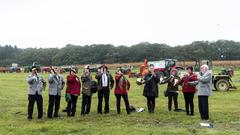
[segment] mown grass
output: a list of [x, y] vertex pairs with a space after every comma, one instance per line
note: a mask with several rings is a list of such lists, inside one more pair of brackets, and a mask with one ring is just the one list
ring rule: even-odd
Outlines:
[[[167, 112], [167, 99], [162, 95], [166, 85], [160, 86], [160, 94], [156, 101], [156, 110], [154, 114], [150, 114], [146, 111], [142, 113], [133, 113], [129, 115], [126, 114], [124, 103], [122, 101], [122, 111], [121, 115], [117, 115], [115, 106], [116, 100], [112, 90], [111, 92], [110, 99], [110, 114], [104, 115], [97, 115], [97, 96], [95, 93], [93, 96], [92, 106], [90, 115], [83, 117], [80, 116], [81, 97], [79, 97], [77, 108], [77, 113], [76, 117], [72, 118], [67, 117], [65, 113], [60, 112], [60, 118], [56, 119], [47, 119], [46, 114], [48, 102], [48, 91], [43, 92], [44, 106], [44, 118], [41, 120], [36, 119], [37, 110], [35, 105], [34, 113], [35, 119], [29, 121], [26, 119], [27, 103], [27, 87], [26, 78], [27, 74], [8, 73], [6, 74], [0, 74], [0, 134], [6, 135], [7, 134], [21, 135], [26, 134], [51, 134], [55, 135], [60, 134], [95, 134], [99, 135], [106, 134], [123, 135], [128, 134], [132, 135], [139, 134], [145, 134], [149, 135], [154, 134], [174, 134], [190, 135], [195, 134], [214, 134], [218, 135], [229, 134], [240, 134], [240, 90], [235, 90], [224, 92], [219, 92], [215, 91], [209, 100], [210, 106], [210, 119], [214, 126], [213, 128], [204, 128], [199, 125], [200, 120], [197, 103], [197, 95], [194, 100], [195, 104], [195, 116], [192, 117], [186, 116], [184, 112]], [[143, 86], [137, 86], [135, 83], [135, 78], [130, 79], [132, 86], [129, 95], [130, 104], [136, 107], [142, 107], [146, 109], [146, 99], [142, 96]], [[179, 96], [179, 107], [184, 109], [184, 102], [182, 93], [180, 91]], [[233, 80], [240, 80], [240, 72], [235, 72], [235, 76]], [[62, 110], [66, 105], [64, 97], [62, 95], [61, 106]], [[239, 89], [240, 89], [240, 81], [239, 83], [235, 83]], [[47, 79], [47, 74], [44, 74], [44, 78]]]

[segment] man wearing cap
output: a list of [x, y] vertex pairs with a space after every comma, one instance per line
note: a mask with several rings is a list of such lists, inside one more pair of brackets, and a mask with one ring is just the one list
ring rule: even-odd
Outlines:
[[45, 88], [46, 86], [46, 82], [41, 75], [37, 74], [37, 70], [35, 66], [33, 66], [32, 69], [32, 74], [27, 77], [27, 81], [29, 85], [28, 92], [28, 119], [32, 119], [34, 117], [32, 117], [35, 101], [37, 102], [38, 115], [38, 119], [41, 119], [43, 116], [43, 105], [42, 92]]
[[84, 68], [84, 71], [81, 77], [82, 85], [82, 102], [81, 115], [89, 114], [91, 106], [91, 97], [92, 99], [91, 84], [92, 78], [89, 67], [87, 64]]
[[211, 89], [212, 79], [212, 74], [209, 70], [209, 69], [208, 65], [202, 65], [201, 67], [201, 71], [199, 76], [197, 77], [198, 81], [198, 96], [199, 110], [201, 117], [202, 120], [209, 120], [209, 113], [208, 98], [212, 93], [212, 87]]
[[114, 81], [112, 76], [108, 71], [108, 70], [107, 66], [104, 65], [100, 67], [98, 72], [97, 73], [95, 77], [98, 81], [98, 86], [97, 84], [98, 90], [98, 113], [101, 114], [102, 114], [102, 102], [104, 96], [105, 104], [105, 109], [104, 107], [105, 112], [103, 113], [109, 113], [109, 99], [110, 89], [112, 89], [114, 85]]
[[61, 93], [61, 92], [64, 87], [65, 83], [62, 75], [60, 75], [60, 70], [58, 69], [54, 70], [56, 69], [51, 69], [51, 73], [48, 78], [49, 84], [49, 97], [48, 114], [48, 118], [52, 118], [53, 112], [53, 108], [55, 104], [54, 118], [58, 117], [58, 113], [60, 105]]
[[79, 78], [76, 74], [76, 70], [72, 68], [69, 75], [67, 77], [67, 82], [66, 95], [68, 95], [68, 98], [66, 98], [67, 102], [68, 102], [67, 107], [67, 112], [68, 116], [73, 116], [71, 117], [75, 116], [76, 108], [78, 97], [80, 94], [81, 83]]

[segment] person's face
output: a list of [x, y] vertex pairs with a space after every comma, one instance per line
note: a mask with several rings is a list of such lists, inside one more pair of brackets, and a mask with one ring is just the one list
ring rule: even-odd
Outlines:
[[208, 70], [208, 68], [206, 67], [201, 67], [201, 71], [202, 73], [206, 73]]
[[124, 74], [119, 70], [117, 73], [120, 75]]
[[176, 75], [178, 73], [176, 71], [172, 71], [172, 75]]
[[72, 71], [71, 70], [71, 75], [75, 75], [76, 74]]
[[105, 68], [103, 68], [103, 72], [106, 73], [107, 71], [107, 69]]
[[51, 70], [51, 73], [54, 74], [54, 72], [55, 71]]
[[85, 73], [89, 73], [89, 69], [85, 69]]
[[32, 74], [35, 74], [36, 72], [36, 70], [32, 70]]
[[55, 69], [56, 73], [59, 74], [61, 73], [61, 69]]
[[189, 69], [186, 71], [190, 74], [193, 72], [191, 71], [193, 70]]
[[154, 67], [152, 66], [150, 66], [149, 69], [150, 72], [154, 72]]

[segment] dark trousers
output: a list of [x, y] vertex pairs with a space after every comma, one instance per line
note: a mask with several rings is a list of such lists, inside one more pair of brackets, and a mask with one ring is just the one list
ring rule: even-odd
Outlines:
[[154, 113], [155, 105], [155, 97], [147, 97], [147, 102], [148, 112], [150, 113]]
[[172, 92], [168, 92], [168, 110], [171, 111], [172, 109], [172, 101], [173, 99], [174, 103], [175, 110], [178, 110], [178, 93]]
[[49, 95], [49, 99], [48, 112], [48, 118], [52, 118], [53, 112], [53, 107], [55, 111], [54, 112], [54, 117], [58, 117], [58, 113], [60, 106], [60, 102], [61, 96], [55, 95]]
[[28, 102], [29, 100], [28, 107], [28, 118], [30, 118], [31, 120], [32, 116], [34, 107], [35, 101], [37, 102], [38, 116], [39, 119], [41, 119], [43, 115], [43, 102], [42, 95], [35, 94], [37, 95], [28, 95]]
[[88, 114], [89, 114], [91, 106], [91, 100], [92, 96], [89, 96], [85, 94], [83, 94], [82, 97], [82, 102], [81, 115]]
[[121, 98], [122, 96], [124, 100], [127, 113], [128, 114], [130, 114], [130, 110], [129, 106], [128, 95], [126, 94], [120, 95], [122, 94], [116, 94], [115, 97], [116, 95], [117, 103], [116, 101], [117, 111], [119, 115], [121, 111], [120, 107], [121, 105]]
[[208, 120], [209, 119], [209, 115], [208, 100], [208, 96], [198, 96], [199, 108], [199, 110], [201, 117], [202, 120]]
[[184, 94], [185, 104], [186, 114], [189, 115], [189, 107], [190, 105], [190, 109], [191, 115], [194, 115], [194, 93], [182, 93]]
[[68, 116], [75, 116], [76, 108], [78, 97], [79, 96], [71, 95], [71, 99], [72, 100], [68, 101], [67, 108], [67, 112]]
[[104, 87], [99, 91], [98, 92], [98, 113], [100, 113], [101, 115], [102, 111], [102, 104], [103, 98], [104, 96], [105, 104], [105, 109], [104, 107], [105, 113], [109, 113], [109, 99], [110, 89], [108, 87]]

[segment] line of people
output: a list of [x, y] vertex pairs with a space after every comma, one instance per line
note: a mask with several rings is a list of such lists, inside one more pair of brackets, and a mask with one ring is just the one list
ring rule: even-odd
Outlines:
[[[114, 80], [112, 76], [108, 70], [108, 66], [103, 65], [99, 69], [95, 77], [97, 79], [97, 83], [93, 79], [88, 65], [84, 67], [84, 71], [80, 79], [77, 75], [75, 69], [71, 69], [70, 73], [67, 77], [66, 86], [65, 99], [67, 103], [66, 111], [68, 116], [75, 116], [77, 103], [79, 95], [82, 91], [82, 100], [81, 115], [85, 115], [90, 113], [91, 105], [91, 101], [93, 93], [98, 92], [98, 106], [97, 110], [99, 114], [102, 114], [102, 103], [104, 98], [105, 104], [104, 109], [104, 113], [109, 113], [109, 101], [110, 91], [114, 85]], [[43, 103], [42, 92], [46, 87], [46, 82], [41, 75], [37, 73], [37, 69], [33, 65], [32, 70], [32, 74], [27, 77], [27, 81], [29, 85], [28, 92], [28, 119], [32, 119], [34, 104], [37, 103], [38, 115], [38, 119], [41, 119], [43, 116]], [[51, 73], [48, 77], [49, 87], [49, 101], [47, 115], [48, 118], [54, 118], [58, 117], [62, 92], [65, 86], [65, 82], [63, 77], [60, 73], [60, 69], [55, 69], [51, 68]], [[126, 77], [125, 77], [120, 69], [116, 72], [115, 81], [115, 88], [114, 93], [116, 97], [117, 101], [116, 103], [117, 111], [120, 115], [120, 110], [121, 97], [124, 100], [126, 108], [127, 114], [130, 114], [130, 110], [128, 98], [128, 92], [130, 89], [130, 84]]]
[[[105, 104], [104, 109], [104, 113], [109, 113], [109, 101], [110, 91], [113, 87], [115, 83], [115, 88], [114, 93], [116, 97], [116, 103], [117, 113], [120, 114], [121, 112], [120, 103], [121, 105], [121, 97], [124, 100], [127, 114], [130, 114], [130, 107], [128, 97], [128, 92], [130, 89], [130, 84], [127, 78], [122, 73], [121, 69], [118, 69], [115, 76], [115, 81], [109, 71], [107, 66], [102, 65], [97, 72], [95, 77], [97, 81], [96, 83], [93, 79], [88, 65], [84, 67], [84, 71], [80, 78], [77, 75], [75, 69], [71, 69], [70, 73], [67, 77], [65, 99], [67, 103], [66, 111], [68, 116], [75, 116], [78, 97], [79, 97], [82, 89], [82, 98], [81, 115], [85, 115], [90, 113], [91, 107], [91, 101], [93, 93], [97, 92], [98, 96], [98, 103], [97, 112], [102, 115], [102, 103], [104, 98]], [[211, 94], [211, 81], [212, 76], [208, 69], [208, 65], [204, 65], [201, 67], [201, 71], [199, 75], [193, 74], [193, 67], [187, 67], [188, 73], [182, 78], [179, 77], [176, 69], [172, 69], [170, 77], [166, 79], [162, 79], [158, 74], [154, 72], [154, 66], [150, 64], [149, 68], [149, 72], [143, 79], [141, 83], [144, 83], [144, 87], [143, 94], [147, 99], [147, 107], [149, 113], [154, 113], [155, 107], [155, 99], [159, 96], [159, 92], [158, 83], [163, 84], [167, 83], [167, 88], [164, 93], [168, 98], [168, 110], [172, 112], [172, 100], [174, 103], [174, 111], [178, 112], [180, 110], [178, 107], [178, 92], [179, 90], [178, 85], [182, 86], [182, 89], [185, 101], [186, 114], [190, 116], [194, 116], [194, 95], [198, 88], [198, 96], [199, 110], [202, 120], [209, 120], [208, 98]], [[38, 117], [40, 120], [43, 116], [43, 103], [42, 92], [46, 86], [46, 82], [41, 75], [38, 74], [36, 69], [34, 66], [32, 69], [32, 74], [27, 77], [27, 81], [29, 85], [28, 94], [28, 119], [32, 119], [33, 110], [35, 102], [37, 103]], [[51, 73], [48, 78], [49, 86], [49, 102], [47, 114], [48, 118], [58, 117], [58, 114], [60, 106], [61, 96], [61, 92], [65, 86], [65, 82], [63, 77], [58, 69], [51, 69]], [[197, 84], [198, 86], [196, 90]]]
[[207, 65], [203, 65], [202, 64], [200, 73], [198, 75], [193, 72], [193, 67], [187, 67], [187, 74], [183, 75], [185, 76], [181, 78], [178, 76], [177, 70], [173, 68], [170, 72], [170, 77], [169, 77], [165, 79], [160, 78], [158, 74], [154, 72], [154, 66], [150, 64], [149, 68], [149, 72], [143, 79], [139, 84], [145, 84], [143, 94], [147, 99], [147, 105], [149, 114], [150, 113], [154, 113], [155, 105], [155, 98], [157, 98], [159, 94], [158, 83], [163, 84], [167, 83], [167, 88], [164, 92], [164, 96], [168, 97], [168, 112], [172, 111], [172, 100], [174, 103], [174, 111], [177, 112], [182, 111], [182, 110], [178, 108], [178, 99], [179, 87], [177, 86], [182, 86], [182, 90], [184, 97], [185, 103], [186, 115], [193, 116], [194, 116], [194, 96], [197, 91], [198, 99], [198, 104], [200, 115], [202, 120], [209, 120], [209, 112], [208, 97], [212, 94], [212, 90], [211, 86], [212, 82], [212, 75]]

